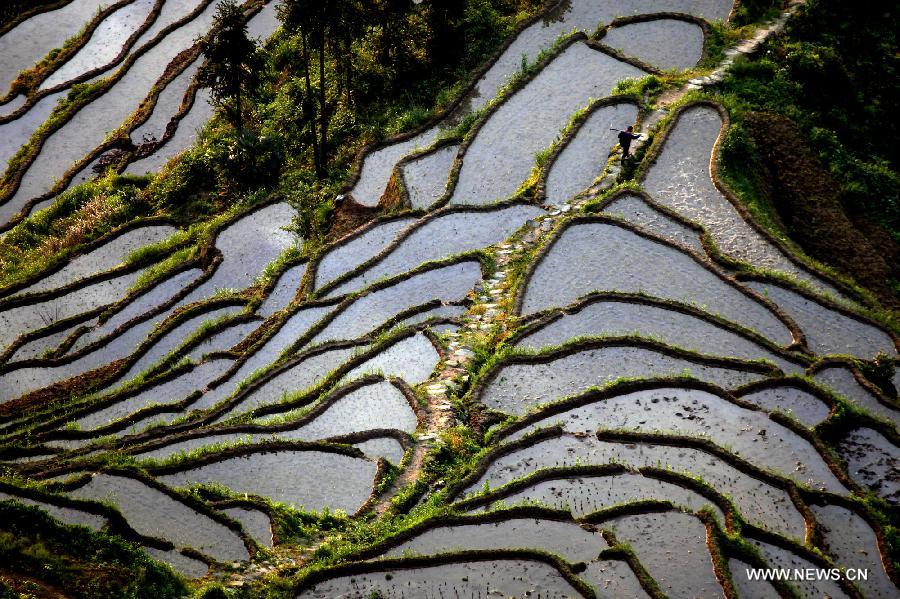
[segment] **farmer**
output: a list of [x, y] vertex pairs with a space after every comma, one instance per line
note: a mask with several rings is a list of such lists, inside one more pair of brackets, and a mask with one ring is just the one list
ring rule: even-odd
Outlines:
[[633, 133], [633, 127], [628, 125], [627, 130], [618, 132], [618, 136], [619, 144], [622, 149], [622, 159], [623, 161], [630, 156], [630, 147], [632, 140], [640, 139], [640, 135]]

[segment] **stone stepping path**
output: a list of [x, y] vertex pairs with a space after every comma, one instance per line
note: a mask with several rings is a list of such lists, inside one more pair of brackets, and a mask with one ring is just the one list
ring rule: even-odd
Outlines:
[[638, 107], [632, 103], [621, 102], [602, 106], [593, 111], [560, 153], [551, 166], [547, 175], [546, 188], [546, 202], [550, 204], [563, 204], [589, 187], [602, 173], [602, 165], [598, 159], [608, 153], [610, 148], [610, 126], [636, 122]]
[[[630, 0], [624, 3], [618, 0], [574, 0], [553, 10], [549, 18], [538, 19], [521, 31], [486, 71], [459, 105], [475, 112], [484, 108], [520, 69], [523, 60], [528, 64], [535, 64], [542, 51], [548, 51], [558, 38], [577, 32], [592, 33], [602, 24], [611, 22], [617, 16], [667, 11], [689, 14], [709, 20], [726, 20], [733, 4], [728, 0]], [[436, 140], [442, 128], [447, 128], [452, 123], [441, 122], [415, 135], [402, 138], [367, 153], [361, 161], [359, 177], [350, 193], [358, 203], [368, 206], [375, 206], [383, 194], [394, 168], [404, 157], [428, 147]], [[543, 150], [550, 143], [546, 143], [536, 150]]]
[[410, 231], [372, 265], [359, 275], [340, 285], [328, 294], [331, 298], [358, 290], [377, 281], [389, 278], [411, 270], [420, 264], [430, 261], [437, 261], [499, 243], [509, 237], [527, 221], [543, 213], [539, 208], [521, 204], [514, 205], [490, 211], [453, 211], [435, 216]]

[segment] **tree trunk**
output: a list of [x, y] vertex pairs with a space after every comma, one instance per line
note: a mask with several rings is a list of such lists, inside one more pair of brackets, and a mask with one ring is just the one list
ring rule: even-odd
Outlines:
[[319, 88], [320, 138], [319, 148], [320, 156], [320, 163], [323, 174], [327, 171], [327, 164], [328, 160], [327, 151], [327, 138], [329, 118], [326, 94], [325, 67], [325, 40], [324, 35], [320, 38], [319, 49]]
[[236, 102], [236, 127], [239, 134], [243, 129], [242, 99], [241, 86], [239, 82], [236, 86], [235, 100]]
[[[311, 81], [309, 63], [310, 56], [309, 52], [308, 33], [301, 33], [304, 57], [304, 64], [306, 92], [306, 98], [308, 106], [314, 105], [313, 95], [311, 85]], [[313, 148], [314, 165], [316, 172], [318, 178], [322, 179], [324, 176], [322, 167], [319, 160], [318, 137], [316, 119], [316, 115], [312, 114], [310, 119], [310, 123]]]

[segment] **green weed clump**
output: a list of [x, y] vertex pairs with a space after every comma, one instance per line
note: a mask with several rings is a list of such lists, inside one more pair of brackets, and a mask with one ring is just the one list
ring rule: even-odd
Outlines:
[[14, 227], [0, 241], [0, 288], [17, 283], [63, 262], [80, 246], [99, 238], [144, 213], [143, 206], [139, 196], [149, 179], [143, 177], [121, 176], [110, 173], [96, 181], [83, 184], [63, 193], [55, 203]]
[[[880, 16], [892, 10], [890, 3], [880, 0], [863, 12], [836, 0], [811, 0], [790, 23], [785, 34], [767, 43], [758, 58], [736, 60], [721, 87], [722, 97], [736, 121], [749, 111], [773, 112], [787, 117], [799, 125], [810, 146], [840, 185], [840, 202], [849, 213], [862, 213], [882, 225], [896, 238], [900, 240], [900, 176], [897, 171], [898, 157], [896, 146], [890, 140], [896, 139], [898, 125], [895, 116], [900, 102], [894, 86], [884, 86], [881, 82], [895, 77], [898, 69], [897, 34], [889, 20]], [[724, 156], [729, 178], [748, 191], [760, 188], [759, 182], [750, 181], [747, 173], [758, 172], [751, 147], [746, 147]], [[867, 31], [866, 39], [859, 39], [857, 31]]]

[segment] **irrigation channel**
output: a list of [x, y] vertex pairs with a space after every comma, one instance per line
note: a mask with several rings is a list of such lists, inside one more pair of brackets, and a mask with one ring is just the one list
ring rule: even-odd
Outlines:
[[[298, 253], [303, 241], [288, 230], [296, 211], [284, 201], [269, 200], [220, 221], [207, 249], [208, 262], [190, 261], [168, 270], [130, 259], [136, 250], [183, 235], [171, 222], [149, 218], [122, 227], [52, 269], [0, 293], [0, 458], [10, 478], [0, 479], [0, 499], [38, 506], [63, 523], [125, 536], [190, 579], [213, 575], [233, 585], [264, 576], [280, 564], [301, 569], [307, 556], [286, 544], [277, 516], [283, 509], [336, 512], [368, 520], [428, 509], [438, 514], [297, 581], [297, 597], [620, 597], [897, 597], [900, 575], [887, 557], [885, 533], [869, 502], [900, 503], [900, 414], [897, 403], [865, 373], [877, 355], [897, 362], [898, 339], [872, 319], [869, 301], [759, 227], [717, 176], [718, 145], [729, 125], [724, 109], [705, 100], [646, 107], [637, 97], [613, 94], [618, 81], [671, 69], [691, 70], [703, 59], [710, 22], [729, 19], [731, 0], [572, 0], [558, 3], [521, 28], [449, 113], [424, 127], [370, 148], [360, 156], [344, 201], [372, 207], [397, 193], [404, 209], [376, 219], [311, 255]], [[189, 146], [212, 113], [206, 92], [192, 84], [200, 62], [192, 45], [209, 27], [217, 1], [73, 0], [24, 20], [0, 37], [0, 156], [9, 186], [0, 201], [0, 226], [7, 228], [55, 202], [60, 192], [95, 175], [94, 165], [127, 137], [130, 149], [113, 163], [121, 173], [155, 172]], [[431, 478], [428, 462], [449, 447], [460, 424], [484, 436], [485, 451], [451, 484]], [[612, 192], [620, 161], [609, 127], [630, 124], [654, 135], [634, 187]], [[28, 90], [5, 92], [18, 73], [82, 29], [87, 18], [97, 20], [83, 46]], [[748, 582], [747, 568], [868, 568], [868, 581]], [[56, 102], [80, 82], [101, 80], [104, 91], [66, 114], [54, 113]], [[277, 28], [274, 0], [248, 14], [250, 33], [263, 40]], [[463, 111], [475, 111], [475, 125], [461, 138], [451, 134]], [[714, 83], [720, 71], [687, 87]]]

